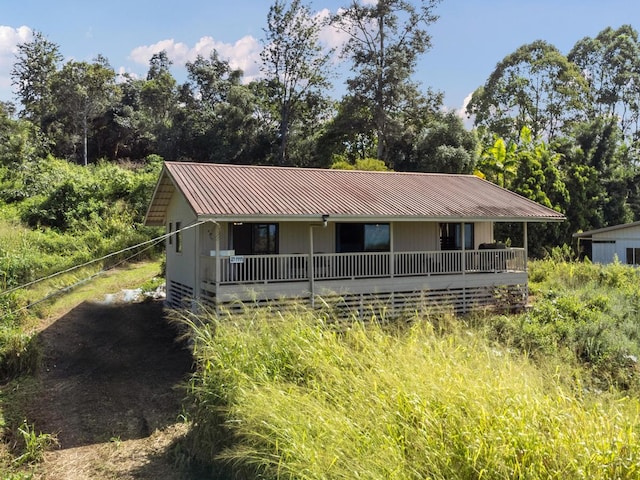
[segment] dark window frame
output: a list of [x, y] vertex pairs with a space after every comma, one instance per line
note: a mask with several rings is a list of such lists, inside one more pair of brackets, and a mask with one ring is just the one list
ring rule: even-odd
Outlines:
[[[248, 223], [234, 223], [232, 227], [232, 240], [236, 255], [275, 255], [279, 254], [279, 224], [267, 222], [250, 222]], [[244, 235], [248, 237], [240, 241], [239, 235]]]
[[[336, 223], [336, 230], [335, 234], [336, 246], [336, 253], [355, 253], [378, 252], [389, 252], [391, 244], [391, 234], [390, 223], [364, 223]], [[377, 230], [378, 238], [377, 243], [371, 243], [377, 238], [373, 234]]]
[[627, 247], [629, 248], [626, 248], [626, 260], [628, 265], [640, 265], [640, 248], [631, 247]]
[[183, 247], [182, 237], [181, 226], [181, 222], [177, 221], [175, 224], [176, 231], [175, 236], [175, 252], [178, 253], [182, 253]]
[[[462, 223], [440, 223], [440, 246], [441, 250], [462, 250], [462, 242], [461, 227]], [[473, 250], [475, 246], [475, 223], [468, 223], [464, 222], [465, 236], [465, 250]]]

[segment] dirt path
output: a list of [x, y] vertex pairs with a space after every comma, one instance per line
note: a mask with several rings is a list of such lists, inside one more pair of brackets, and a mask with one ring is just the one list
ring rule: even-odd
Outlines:
[[124, 303], [108, 304], [86, 301], [52, 323], [40, 333], [44, 354], [44, 364], [36, 378], [36, 387], [27, 412], [29, 422], [34, 423], [37, 430], [58, 434], [59, 448], [46, 454], [45, 461], [38, 467], [35, 479], [148, 479], [169, 480], [193, 477], [175, 467], [171, 452], [175, 442], [186, 433], [187, 428], [179, 419], [184, 390], [180, 387], [190, 372], [191, 360], [190, 353], [175, 341], [176, 332], [165, 322], [161, 301], [148, 303]]

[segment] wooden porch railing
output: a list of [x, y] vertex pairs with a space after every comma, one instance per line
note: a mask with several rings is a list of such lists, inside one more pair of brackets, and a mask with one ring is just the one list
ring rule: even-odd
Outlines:
[[[521, 248], [493, 250], [412, 252], [318, 254], [313, 255], [313, 280], [327, 280], [455, 274], [515, 272], [524, 272], [526, 268], [525, 251]], [[261, 255], [238, 257], [220, 257], [220, 284], [308, 281], [310, 274], [308, 254], [288, 254], [286, 255]], [[215, 257], [203, 256], [201, 270], [204, 281], [215, 283]]]

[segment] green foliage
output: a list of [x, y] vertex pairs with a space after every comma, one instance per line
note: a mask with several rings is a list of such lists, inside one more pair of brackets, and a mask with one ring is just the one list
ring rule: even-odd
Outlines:
[[336, 155], [330, 169], [351, 170], [376, 171], [390, 171], [383, 161], [372, 158], [355, 159], [355, 164], [349, 163], [344, 157]]
[[0, 380], [4, 382], [18, 377], [22, 375], [35, 373], [41, 361], [41, 350], [35, 334], [24, 332], [22, 328], [18, 327], [12, 327], [3, 323], [0, 329]]
[[48, 449], [57, 444], [57, 441], [54, 435], [43, 433], [37, 433], [33, 425], [29, 425], [25, 420], [22, 425], [18, 427], [18, 436], [21, 442], [22, 453], [14, 459], [14, 464], [19, 466], [29, 464], [33, 464], [39, 462], [43, 459], [44, 454]]
[[[634, 428], [639, 401], [631, 398], [586, 397], [570, 393], [574, 386], [561, 378], [536, 369], [531, 362], [501, 346], [492, 346], [462, 324], [450, 318], [447, 330], [436, 336], [430, 322], [421, 319], [408, 328], [384, 328], [376, 323], [356, 323], [341, 331], [312, 313], [303, 309], [291, 312], [262, 311], [251, 315], [202, 319], [187, 322], [193, 334], [197, 371], [190, 383], [193, 427], [192, 447], [199, 458], [242, 478], [446, 478], [524, 478], [585, 477], [602, 479], [632, 475], [640, 454]], [[570, 301], [560, 309], [568, 315], [581, 315]], [[594, 302], [594, 310], [607, 310], [606, 299]]]
[[[103, 256], [146, 240], [155, 235], [156, 229], [142, 228], [141, 224], [163, 160], [158, 157], [149, 157], [144, 164], [119, 166], [103, 162], [85, 168], [49, 157], [38, 162], [26, 163], [17, 179], [26, 198], [0, 210], [0, 291]], [[14, 219], [18, 214], [33, 228], [27, 228]], [[4, 314], [15, 309], [5, 308], [0, 297], [0, 306]], [[109, 261], [114, 262], [122, 259], [114, 257]]]
[[487, 323], [491, 338], [525, 352], [538, 361], [553, 357], [560, 352], [574, 363], [582, 365], [587, 369], [590, 386], [606, 391], [612, 386], [625, 390], [640, 391], [640, 376], [637, 363], [640, 356], [640, 326], [637, 322], [637, 312], [640, 305], [640, 272], [636, 269], [622, 264], [604, 265], [557, 260], [564, 255], [556, 251], [555, 258], [530, 263], [530, 287], [535, 299], [533, 306], [528, 312], [518, 316], [491, 318]]

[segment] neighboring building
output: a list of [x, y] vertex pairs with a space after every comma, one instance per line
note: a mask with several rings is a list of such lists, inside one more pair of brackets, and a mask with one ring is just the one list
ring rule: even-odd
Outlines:
[[[561, 214], [475, 176], [464, 175], [336, 170], [173, 162], [165, 163], [147, 213], [145, 225], [166, 227], [168, 232], [166, 269], [167, 301], [171, 307], [185, 306], [185, 301], [226, 309], [240, 302], [285, 302], [294, 299], [316, 305], [319, 299], [344, 302], [348, 307], [358, 307], [374, 301], [393, 309], [448, 304], [458, 311], [493, 303], [505, 292], [523, 302], [527, 292], [527, 222], [557, 222], [565, 219]], [[523, 223], [525, 245], [510, 249], [493, 242], [495, 222]]]
[[614, 262], [616, 259], [621, 262], [632, 265], [640, 265], [640, 222], [634, 222], [574, 234], [573, 237], [578, 239], [579, 245], [579, 251], [583, 252], [595, 263], [605, 264]]

